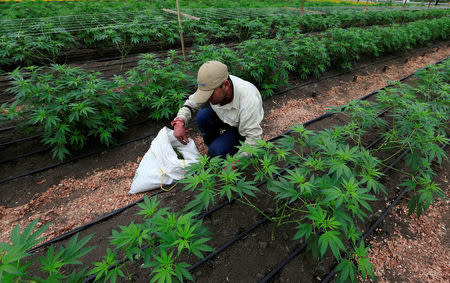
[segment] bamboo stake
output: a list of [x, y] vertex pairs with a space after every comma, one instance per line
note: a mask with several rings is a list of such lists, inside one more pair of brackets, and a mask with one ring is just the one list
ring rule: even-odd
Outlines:
[[367, 9], [368, 4], [368, 0], [366, 0], [366, 2], [363, 14], [365, 14]]
[[301, 17], [303, 15], [304, 7], [305, 0], [302, 0], [301, 11]]
[[182, 53], [184, 58], [186, 58], [184, 42], [184, 38], [182, 29], [181, 18], [181, 14], [180, 9], [179, 0], [176, 0], [177, 10], [178, 15], [178, 19], [180, 31], [180, 37], [182, 49]]

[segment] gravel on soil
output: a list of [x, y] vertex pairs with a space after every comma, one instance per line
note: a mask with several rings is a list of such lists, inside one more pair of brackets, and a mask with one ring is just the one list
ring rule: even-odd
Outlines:
[[[415, 215], [408, 215], [407, 200], [404, 199], [392, 212], [385, 221], [384, 227], [389, 226], [392, 231], [388, 237], [382, 232], [384, 228], [378, 228], [377, 234], [374, 238], [370, 240], [370, 247], [369, 257], [372, 263], [375, 267], [375, 274], [379, 282], [450, 282], [450, 242], [449, 237], [450, 211], [449, 200], [439, 200], [435, 202], [435, 206], [431, 206], [420, 218]], [[448, 159], [447, 162], [447, 167], [443, 167], [439, 182], [441, 188], [448, 194], [449, 190], [448, 181]]]

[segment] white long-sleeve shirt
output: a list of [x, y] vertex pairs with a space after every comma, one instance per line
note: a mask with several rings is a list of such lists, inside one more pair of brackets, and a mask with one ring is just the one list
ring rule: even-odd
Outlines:
[[[223, 122], [233, 127], [237, 127], [240, 135], [245, 137], [245, 143], [252, 145], [256, 143], [256, 140], [261, 139], [262, 133], [262, 129], [260, 125], [264, 115], [261, 96], [258, 90], [253, 84], [238, 77], [230, 75], [230, 78], [233, 84], [233, 89], [234, 93], [233, 100], [229, 103], [223, 106], [209, 104]], [[187, 126], [192, 116], [191, 110], [187, 107], [181, 107], [177, 114], [177, 118], [182, 118]], [[197, 103], [192, 100], [192, 94], [183, 105], [189, 106], [192, 110], [196, 112], [201, 108], [206, 106], [206, 103]]]

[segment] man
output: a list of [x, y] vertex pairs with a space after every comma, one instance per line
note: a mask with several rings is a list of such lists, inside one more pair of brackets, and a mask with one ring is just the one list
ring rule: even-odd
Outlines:
[[176, 117], [171, 123], [174, 128], [174, 135], [181, 143], [185, 144], [189, 141], [185, 127], [196, 111], [200, 110], [197, 115], [197, 123], [200, 131], [205, 143], [208, 147], [210, 157], [219, 156], [224, 157], [228, 154], [233, 154], [237, 152], [236, 146], [242, 141], [250, 145], [255, 144], [256, 140], [261, 139], [262, 131], [260, 124], [263, 118], [264, 113], [262, 105], [262, 98], [257, 88], [251, 83], [234, 76], [228, 74], [228, 67], [223, 63], [216, 61], [208, 61], [201, 66], [198, 72], [198, 88], [196, 92], [188, 98], [178, 112]]

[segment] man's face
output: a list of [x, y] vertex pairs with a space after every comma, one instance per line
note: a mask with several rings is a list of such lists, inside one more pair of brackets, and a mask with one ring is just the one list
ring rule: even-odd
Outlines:
[[216, 105], [221, 103], [225, 100], [226, 92], [226, 88], [225, 83], [223, 84], [215, 89], [214, 89], [213, 93], [209, 99], [208, 102], [211, 104]]

